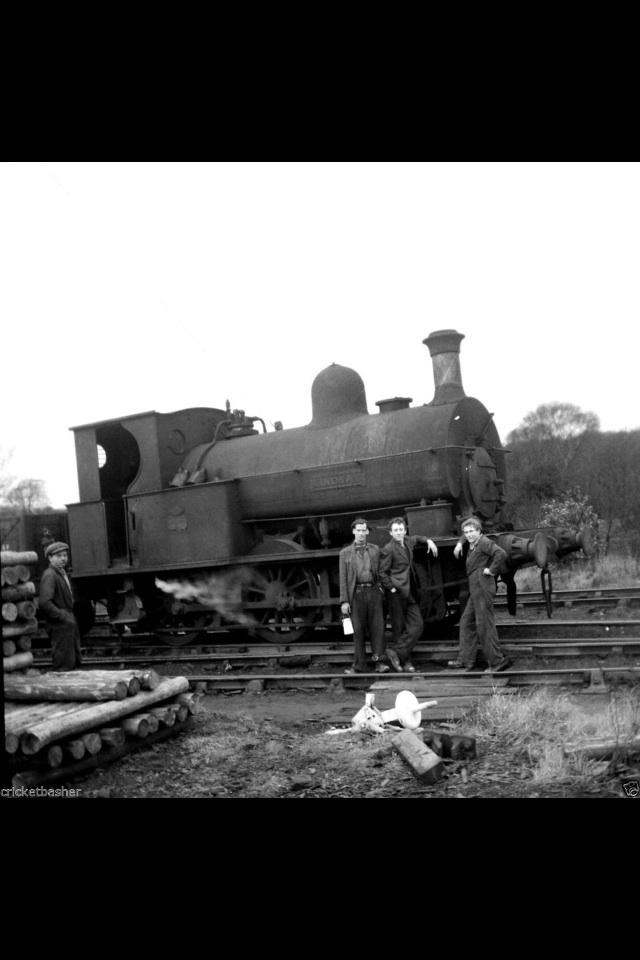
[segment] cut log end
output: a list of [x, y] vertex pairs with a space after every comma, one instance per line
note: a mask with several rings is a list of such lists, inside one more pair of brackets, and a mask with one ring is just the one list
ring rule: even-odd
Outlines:
[[405, 730], [393, 738], [392, 742], [402, 759], [419, 781], [425, 784], [432, 784], [440, 780], [443, 775], [443, 763], [436, 753], [426, 746], [412, 730]]
[[25, 652], [21, 653], [17, 653], [10, 657], [3, 657], [3, 669], [5, 673], [8, 673], [25, 669], [32, 666], [33, 662], [33, 654], [30, 652]]

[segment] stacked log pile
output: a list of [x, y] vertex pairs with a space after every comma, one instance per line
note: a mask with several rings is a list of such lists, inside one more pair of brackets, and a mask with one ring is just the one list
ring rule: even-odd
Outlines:
[[67, 780], [118, 759], [144, 743], [154, 742], [182, 730], [198, 708], [198, 694], [189, 692], [189, 680], [184, 677], [162, 678], [152, 670], [92, 670], [34, 675], [34, 671], [21, 675], [12, 672], [5, 674], [5, 750], [10, 754], [14, 770], [13, 787], [28, 787]]
[[0, 567], [2, 598], [2, 630], [4, 671], [22, 669], [29, 664], [23, 655], [31, 651], [31, 636], [38, 631], [36, 592], [29, 567], [38, 562], [37, 554], [32, 551], [23, 552], [3, 551], [0, 554]]
[[5, 706], [5, 749], [11, 760], [14, 787], [30, 787], [67, 780], [113, 761], [144, 744], [160, 740], [183, 729], [198, 708], [198, 695], [189, 692], [189, 682], [185, 677], [162, 678], [152, 670], [97, 670], [41, 673], [32, 669], [31, 636], [38, 631], [36, 589], [30, 577], [29, 566], [38, 562], [36, 552], [1, 551], [3, 637], [3, 671]]

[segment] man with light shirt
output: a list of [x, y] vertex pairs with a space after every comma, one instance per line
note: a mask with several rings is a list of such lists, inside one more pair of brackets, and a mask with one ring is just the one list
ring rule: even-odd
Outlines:
[[353, 543], [343, 549], [339, 556], [340, 598], [342, 615], [351, 617], [354, 633], [354, 665], [344, 671], [347, 675], [367, 671], [366, 640], [368, 636], [372, 651], [372, 659], [376, 665], [375, 672], [387, 672], [390, 668], [384, 663], [385, 651], [383, 597], [379, 579], [380, 550], [376, 545], [367, 543], [369, 531], [367, 521], [358, 516], [351, 525], [354, 538]]

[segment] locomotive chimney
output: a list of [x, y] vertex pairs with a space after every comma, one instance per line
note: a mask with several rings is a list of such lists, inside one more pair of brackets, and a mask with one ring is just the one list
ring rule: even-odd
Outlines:
[[446, 329], [432, 332], [423, 342], [429, 349], [432, 358], [435, 388], [435, 392], [431, 404], [438, 405], [458, 401], [466, 396], [462, 385], [459, 356], [460, 350], [460, 342], [465, 336], [452, 329]]

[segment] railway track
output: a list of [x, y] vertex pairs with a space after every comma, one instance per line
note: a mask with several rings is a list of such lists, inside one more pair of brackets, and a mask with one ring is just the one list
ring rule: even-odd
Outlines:
[[[205, 681], [209, 689], [230, 692], [243, 690], [254, 680], [261, 689], [323, 688], [339, 683], [348, 688], [365, 689], [381, 679], [381, 674], [344, 675], [344, 669], [352, 663], [352, 641], [344, 637], [338, 625], [318, 629], [306, 642], [257, 643], [246, 630], [181, 630], [173, 646], [167, 633], [114, 636], [105, 623], [93, 630], [84, 647], [84, 668], [150, 665], [165, 673], [182, 671], [193, 681]], [[638, 591], [629, 587], [617, 589], [553, 592], [554, 603], [584, 609], [583, 604], [593, 604], [596, 610], [573, 619], [552, 619], [534, 616], [512, 618], [498, 606], [497, 619], [500, 639], [513, 665], [504, 675], [510, 686], [544, 683], [588, 684], [592, 687], [596, 670], [600, 685], [608, 679], [640, 679], [640, 619], [606, 617], [600, 605], [640, 602]], [[382, 676], [438, 684], [484, 674], [463, 675], [446, 669], [447, 660], [455, 659], [458, 639], [457, 625], [442, 626], [415, 647], [413, 657], [417, 674], [387, 674]], [[34, 667], [50, 668], [50, 650], [34, 649]], [[523, 606], [544, 605], [544, 595], [531, 592], [518, 596]]]
[[[435, 701], [426, 714], [432, 722], [455, 722], [499, 691], [503, 696], [538, 685], [562, 687], [581, 694], [607, 694], [615, 683], [640, 683], [640, 619], [606, 618], [601, 613], [574, 619], [518, 618], [497, 614], [499, 635], [512, 665], [507, 670], [494, 675], [479, 668], [472, 672], [448, 669], [447, 661], [457, 657], [458, 627], [450, 625], [417, 644], [412, 655], [416, 673], [380, 673], [344, 674], [353, 657], [353, 642], [337, 627], [319, 630], [306, 642], [257, 643], [247, 631], [213, 632], [201, 643], [202, 631], [180, 637], [178, 647], [168, 646], [166, 636], [132, 634], [122, 637], [94, 634], [84, 649], [83, 669], [151, 666], [164, 675], [185, 675], [193, 686], [201, 683], [209, 694], [227, 696], [269, 693], [336, 696], [336, 723], [350, 723], [354, 699], [360, 700], [366, 692], [373, 692], [380, 710], [393, 706], [398, 690], [409, 689], [422, 701]], [[34, 650], [35, 667], [51, 668], [50, 651]]]
[[[575, 590], [553, 590], [550, 601], [553, 609], [565, 609], [593, 607], [597, 609], [617, 607], [624, 609], [640, 606], [640, 592], [634, 586], [624, 588], [606, 588]], [[536, 591], [522, 591], [517, 594], [517, 606], [519, 610], [528, 609], [541, 609], [546, 607], [547, 602], [543, 593]], [[506, 593], [500, 592], [496, 595], [495, 606], [496, 612], [507, 609]]]
[[481, 670], [471, 673], [450, 670], [430, 671], [418, 671], [413, 674], [388, 674], [366, 673], [354, 675], [315, 673], [310, 672], [289, 674], [273, 673], [237, 674], [213, 677], [209, 674], [189, 674], [191, 683], [206, 683], [208, 692], [241, 693], [251, 689], [260, 692], [267, 690], [325, 690], [332, 687], [343, 687], [348, 690], [367, 690], [390, 686], [409, 687], [414, 690], [419, 687], [421, 697], [450, 698], [454, 692], [458, 696], [468, 691], [470, 697], [477, 693], [479, 686], [508, 693], [520, 687], [551, 684], [579, 686], [592, 693], [606, 693], [610, 683], [640, 682], [640, 663], [636, 666], [511, 669], [498, 675], [494, 686], [492, 677]]
[[[132, 640], [105, 642], [84, 650], [84, 668], [154, 666], [161, 672], [183, 671], [191, 680], [205, 681], [212, 690], [243, 690], [251, 680], [259, 680], [263, 688], [325, 687], [339, 680], [346, 686], [365, 688], [382, 676], [374, 673], [348, 676], [343, 673], [352, 661], [352, 643], [336, 631], [324, 631], [309, 642], [271, 644], [255, 643], [247, 635], [241, 642], [194, 645], [172, 649], [149, 634], [144, 643], [133, 646]], [[503, 675], [513, 684], [564, 682], [583, 683], [592, 670], [602, 670], [630, 678], [640, 673], [640, 620], [596, 620], [544, 621], [506, 621], [498, 624], [502, 643], [514, 666]], [[417, 675], [392, 674], [396, 677], [438, 677], [449, 680], [462, 674], [446, 669], [447, 661], [456, 658], [458, 631], [451, 629], [436, 639], [416, 644], [412, 658], [417, 670]], [[34, 667], [50, 667], [48, 651], [36, 651]]]

